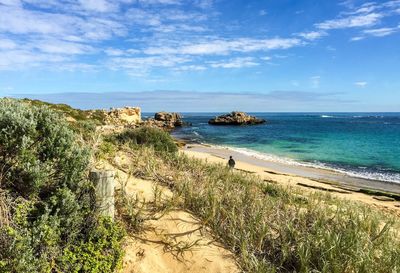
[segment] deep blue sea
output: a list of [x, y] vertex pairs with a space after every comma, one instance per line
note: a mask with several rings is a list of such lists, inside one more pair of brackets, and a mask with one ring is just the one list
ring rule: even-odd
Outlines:
[[400, 183], [400, 113], [250, 113], [268, 121], [264, 124], [253, 126], [214, 126], [207, 124], [208, 120], [220, 113], [185, 113], [184, 120], [192, 123], [192, 127], [185, 127], [177, 130], [173, 133], [179, 137], [187, 138], [198, 142], [227, 147], [261, 158], [292, 164], [296, 164], [336, 170], [354, 176], [378, 180], [395, 182]]

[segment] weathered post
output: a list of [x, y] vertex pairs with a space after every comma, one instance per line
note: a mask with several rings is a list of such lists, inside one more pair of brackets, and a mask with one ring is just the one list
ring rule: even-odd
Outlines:
[[114, 171], [108, 170], [103, 170], [99, 171], [95, 170], [90, 172], [89, 176], [95, 187], [95, 191], [96, 205], [100, 213], [105, 216], [108, 216], [114, 219]]

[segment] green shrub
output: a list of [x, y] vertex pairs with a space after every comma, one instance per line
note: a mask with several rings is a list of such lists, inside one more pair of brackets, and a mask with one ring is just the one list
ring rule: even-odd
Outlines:
[[[0, 99], [0, 190], [5, 193], [9, 207], [10, 223], [0, 226], [0, 272], [70, 272], [71, 268], [81, 268], [81, 272], [88, 272], [83, 263], [83, 252], [91, 253], [93, 262], [99, 263], [111, 272], [117, 266], [120, 259], [121, 246], [114, 242], [119, 242], [121, 236], [117, 226], [97, 220], [93, 197], [93, 187], [86, 177], [90, 152], [74, 133], [63, 117], [44, 106], [37, 107], [11, 99]], [[75, 255], [76, 259], [65, 261], [67, 253]], [[110, 243], [99, 243], [106, 241]]]
[[96, 158], [99, 159], [103, 159], [112, 158], [115, 154], [117, 150], [117, 148], [115, 144], [109, 140], [107, 139], [106, 139], [102, 141], [96, 150]]
[[91, 141], [92, 143], [95, 136], [96, 130], [96, 123], [93, 121], [87, 120], [89, 121], [78, 121], [69, 123], [70, 128], [77, 134], [79, 134], [85, 142], [90, 143]]
[[104, 125], [105, 116], [103, 111], [99, 110], [91, 110], [91, 111], [72, 108], [71, 106], [64, 104], [54, 104], [38, 100], [33, 100], [25, 98], [21, 101], [36, 107], [41, 107], [45, 106], [54, 111], [64, 115], [73, 119], [78, 122], [85, 121], [89, 121], [93, 122], [97, 125]]
[[87, 239], [65, 249], [60, 261], [62, 265], [63, 272], [90, 272], [95, 273], [99, 272], [106, 273], [111, 273], [120, 267], [123, 253], [121, 243], [124, 233], [122, 228], [114, 224], [107, 218], [100, 218], [98, 224], [95, 229], [91, 231]]
[[58, 187], [65, 186], [75, 191], [79, 189], [83, 181], [89, 158], [88, 150], [80, 147], [76, 142], [76, 138], [72, 131], [68, 128], [68, 124], [57, 114], [46, 108], [40, 108], [30, 107], [14, 100], [2, 99], [0, 105], [0, 184], [4, 187], [12, 190], [25, 197], [33, 198], [39, 195], [44, 196], [49, 192], [53, 192]]
[[127, 144], [133, 147], [136, 147], [141, 145], [153, 147], [155, 151], [163, 153], [176, 153], [178, 149], [172, 137], [166, 132], [162, 130], [157, 128], [147, 127], [141, 127], [141, 128], [126, 130], [123, 132], [114, 136], [113, 138], [117, 143], [122, 144]]

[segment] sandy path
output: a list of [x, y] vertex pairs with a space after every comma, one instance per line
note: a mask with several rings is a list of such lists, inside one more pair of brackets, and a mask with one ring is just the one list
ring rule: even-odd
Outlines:
[[[233, 259], [231, 254], [223, 248], [211, 243], [212, 241], [210, 236], [199, 231], [200, 226], [195, 218], [188, 213], [181, 211], [175, 211], [169, 213], [157, 221], [152, 221], [148, 223], [153, 230], [139, 236], [145, 240], [134, 238], [129, 238], [126, 243], [124, 260], [122, 272], [126, 273], [130, 272], [135, 273], [179, 273], [190, 272], [195, 273], [208, 272], [212, 273], [233, 272], [239, 272]], [[191, 244], [196, 243], [196, 245], [183, 253], [167, 249], [161, 241], [171, 241], [176, 244]]]
[[[179, 210], [174, 210], [167, 213], [157, 220], [148, 220], [144, 223], [146, 227], [144, 232], [138, 235], [132, 234], [127, 236], [125, 244], [125, 255], [123, 261], [123, 268], [120, 273], [183, 273], [187, 272], [194, 273], [231, 273], [240, 272], [232, 254], [214, 241], [211, 235], [199, 222], [193, 215], [185, 211]], [[105, 169], [112, 169], [116, 171], [116, 177], [118, 181], [125, 184], [125, 189], [128, 194], [138, 195], [138, 197], [146, 202], [152, 202], [154, 198], [154, 190], [157, 183], [152, 181], [129, 177], [125, 172], [115, 168], [111, 165], [103, 162], [100, 168]], [[163, 198], [171, 198], [172, 192], [166, 188], [162, 188], [162, 194]], [[180, 252], [179, 248], [185, 248], [185, 246], [192, 246], [187, 250]], [[119, 158], [123, 165], [126, 158]]]
[[[400, 201], [380, 201], [373, 198], [373, 196], [357, 192], [341, 190], [328, 184], [322, 183], [315, 180], [294, 175], [280, 173], [274, 170], [240, 161], [236, 159], [236, 164], [235, 168], [239, 171], [245, 171], [253, 173], [260, 176], [263, 179], [272, 181], [285, 186], [296, 187], [300, 187], [301, 190], [306, 191], [316, 191], [313, 189], [298, 185], [299, 183], [313, 187], [317, 187], [325, 189], [325, 191], [333, 191], [331, 194], [337, 197], [349, 199], [350, 200], [359, 201], [397, 215], [400, 216]], [[223, 157], [204, 152], [195, 151], [188, 149], [181, 149], [181, 151], [191, 157], [202, 159], [208, 162], [226, 164], [228, 159]], [[342, 193], [336, 192], [335, 191], [342, 191]]]

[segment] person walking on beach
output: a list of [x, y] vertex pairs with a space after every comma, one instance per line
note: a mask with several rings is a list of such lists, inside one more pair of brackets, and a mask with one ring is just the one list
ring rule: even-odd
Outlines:
[[235, 161], [231, 155], [228, 162], [229, 169], [230, 167], [231, 171], [235, 166]]

